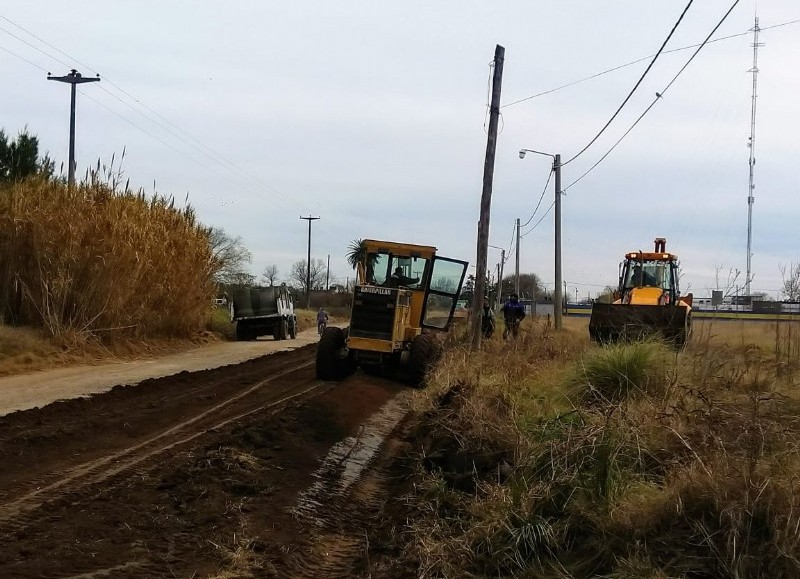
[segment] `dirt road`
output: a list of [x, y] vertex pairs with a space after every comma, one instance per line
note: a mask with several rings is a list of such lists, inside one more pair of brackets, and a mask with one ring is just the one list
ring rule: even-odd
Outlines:
[[135, 384], [147, 379], [168, 376], [184, 371], [191, 372], [235, 364], [267, 354], [293, 349], [317, 342], [318, 336], [314, 328], [299, 333], [295, 340], [277, 341], [267, 338], [246, 342], [224, 342], [203, 346], [177, 354], [150, 359], [88, 366], [81, 366], [36, 372], [22, 375], [0, 378], [0, 415], [42, 406], [58, 400], [90, 395], [107, 391], [117, 385]]
[[65, 400], [0, 417], [0, 533], [0, 577], [30, 578], [61, 577], [348, 577], [363, 569], [368, 530], [376, 525], [388, 495], [388, 468], [405, 444], [397, 437], [405, 425], [407, 389], [401, 385], [358, 373], [340, 384], [315, 380], [312, 345], [230, 366], [146, 380], [134, 388], [118, 386], [95, 396]]

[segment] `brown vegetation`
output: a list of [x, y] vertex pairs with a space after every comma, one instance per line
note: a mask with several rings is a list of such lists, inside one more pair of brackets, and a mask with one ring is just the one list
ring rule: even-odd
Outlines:
[[601, 348], [589, 344], [583, 327], [556, 334], [541, 324], [529, 326], [517, 342], [490, 341], [477, 356], [458, 346], [450, 350], [432, 378], [434, 387], [419, 397], [419, 409], [427, 417], [418, 433], [423, 451], [418, 470], [416, 492], [407, 498], [414, 512], [408, 528], [419, 577], [717, 577], [800, 577], [800, 488], [795, 484], [800, 460], [800, 397], [797, 393], [800, 325], [697, 323], [694, 343], [681, 353], [653, 342]]
[[212, 279], [216, 265], [209, 246], [208, 229], [198, 223], [191, 208], [176, 208], [171, 199], [124, 190], [92, 178], [72, 189], [58, 181], [35, 178], [0, 187], [0, 308], [4, 322], [41, 327], [62, 346], [93, 339], [110, 342], [119, 337], [147, 338], [163, 336], [180, 337], [190, 336], [204, 327], [215, 290]]

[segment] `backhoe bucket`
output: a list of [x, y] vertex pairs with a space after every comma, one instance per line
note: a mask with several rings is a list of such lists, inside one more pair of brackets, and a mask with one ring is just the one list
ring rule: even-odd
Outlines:
[[591, 339], [598, 342], [614, 342], [620, 340], [638, 340], [654, 334], [680, 347], [685, 344], [691, 330], [691, 319], [690, 308], [680, 305], [649, 305], [607, 304], [595, 303], [592, 308], [589, 329]]

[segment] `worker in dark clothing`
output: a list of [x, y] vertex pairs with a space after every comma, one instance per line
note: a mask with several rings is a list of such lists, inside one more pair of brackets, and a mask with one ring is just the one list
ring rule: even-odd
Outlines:
[[503, 312], [505, 327], [503, 338], [506, 339], [511, 335], [515, 338], [518, 336], [520, 323], [526, 316], [524, 305], [520, 303], [517, 294], [512, 294], [507, 302], [502, 306], [501, 311]]
[[420, 280], [419, 277], [415, 278], [408, 277], [403, 274], [403, 270], [401, 266], [397, 266], [392, 274], [389, 279], [387, 284], [389, 287], [412, 286], [410, 285], [418, 284]]
[[482, 332], [483, 337], [487, 339], [491, 338], [495, 329], [495, 321], [494, 312], [491, 307], [489, 300], [484, 300], [483, 310], [481, 322]]

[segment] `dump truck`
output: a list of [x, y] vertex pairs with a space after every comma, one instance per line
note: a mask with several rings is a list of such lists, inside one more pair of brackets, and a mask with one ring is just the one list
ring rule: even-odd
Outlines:
[[235, 336], [237, 341], [254, 340], [260, 336], [271, 335], [276, 340], [295, 339], [297, 334], [297, 319], [294, 313], [293, 298], [286, 285], [262, 287], [246, 287], [233, 289], [230, 301], [230, 314], [231, 322], [235, 323]]
[[599, 342], [613, 342], [619, 340], [635, 340], [651, 335], [657, 335], [679, 347], [683, 346], [691, 336], [692, 293], [681, 296], [679, 289], [678, 256], [666, 251], [666, 238], [655, 238], [653, 252], [631, 252], [626, 254], [624, 260], [620, 265], [619, 285], [612, 295], [612, 303], [593, 303], [589, 325], [590, 339]]
[[427, 372], [442, 350], [437, 336], [447, 332], [451, 324], [468, 263], [464, 261], [437, 256], [436, 247], [376, 240], [364, 240], [360, 243], [349, 328], [327, 327], [320, 338], [316, 358], [317, 377], [324, 380], [340, 380], [360, 367], [367, 373], [403, 377], [415, 385], [421, 385]]

